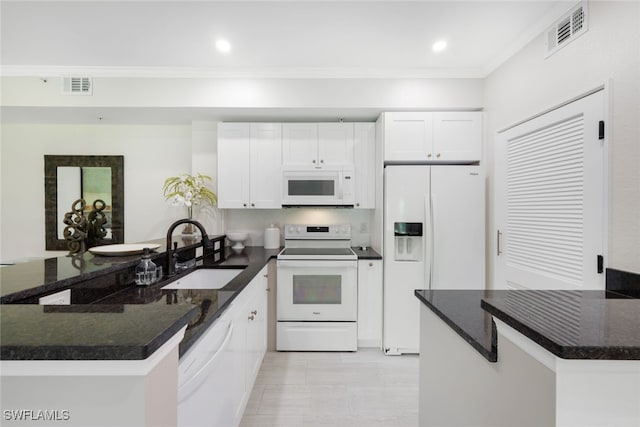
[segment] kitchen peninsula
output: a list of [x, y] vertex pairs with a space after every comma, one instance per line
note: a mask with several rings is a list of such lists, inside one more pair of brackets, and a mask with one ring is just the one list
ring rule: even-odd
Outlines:
[[[137, 287], [133, 282], [132, 272], [140, 256], [116, 257], [99, 257], [86, 253], [76, 257], [62, 257], [30, 262], [2, 268], [2, 290], [0, 352], [1, 356], [3, 425], [43, 425], [35, 415], [67, 417], [64, 424], [81, 426], [102, 425], [176, 426], [179, 357], [185, 353], [279, 251], [248, 246], [240, 255], [219, 252], [213, 255], [215, 259], [204, 259], [199, 268], [243, 268], [242, 272], [219, 290], [199, 290], [198, 299], [184, 290], [160, 289], [171, 281], [167, 280], [145, 287]], [[38, 297], [71, 289], [70, 305], [38, 305]], [[167, 254], [161, 251], [153, 255], [156, 263], [162, 266]], [[182, 245], [178, 251], [195, 249], [196, 245]], [[205, 292], [210, 304], [199, 304]], [[220, 244], [224, 242], [224, 236], [216, 236]]]
[[640, 301], [637, 297], [640, 289], [640, 275], [608, 269], [606, 291], [542, 290], [511, 290], [489, 291], [455, 290], [416, 290], [415, 294], [421, 302], [420, 404], [420, 426], [640, 426]]

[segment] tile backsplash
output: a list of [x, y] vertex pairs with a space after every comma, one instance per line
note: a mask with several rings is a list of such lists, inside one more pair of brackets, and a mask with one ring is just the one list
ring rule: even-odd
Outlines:
[[291, 208], [289, 209], [232, 209], [224, 211], [224, 232], [231, 231], [248, 231], [249, 237], [246, 246], [264, 246], [264, 230], [272, 224], [280, 229], [282, 246], [284, 243], [284, 224], [335, 224], [350, 223], [352, 228], [352, 246], [370, 245], [370, 234], [373, 210], [338, 208]]

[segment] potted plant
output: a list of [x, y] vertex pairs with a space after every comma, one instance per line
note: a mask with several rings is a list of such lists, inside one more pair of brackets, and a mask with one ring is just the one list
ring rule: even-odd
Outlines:
[[[217, 197], [215, 193], [206, 187], [206, 183], [213, 179], [209, 176], [198, 173], [197, 175], [183, 174], [167, 178], [164, 183], [163, 188], [163, 193], [166, 200], [170, 200], [173, 206], [183, 206], [187, 208], [187, 215], [189, 219], [193, 219], [193, 208], [199, 206], [208, 205], [214, 207], [217, 201]], [[191, 235], [194, 233], [194, 228], [191, 224], [187, 224], [183, 233]]]

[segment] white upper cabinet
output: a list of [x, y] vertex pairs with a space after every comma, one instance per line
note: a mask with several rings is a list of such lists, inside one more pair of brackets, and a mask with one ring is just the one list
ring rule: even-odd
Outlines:
[[218, 129], [218, 208], [280, 208], [282, 199], [281, 190], [281, 123], [220, 123]]
[[241, 208], [249, 201], [250, 195], [250, 156], [250, 123], [220, 123], [218, 127], [218, 162], [217, 166], [218, 186], [218, 208]]
[[354, 123], [318, 123], [318, 160], [321, 165], [353, 165], [354, 161]]
[[433, 113], [433, 149], [435, 160], [448, 161], [478, 161], [481, 159], [482, 137], [482, 114], [479, 112], [444, 112], [440, 113]]
[[424, 112], [394, 112], [390, 113], [384, 113], [384, 161], [422, 161], [431, 160], [432, 156], [433, 135], [432, 124], [432, 113]]
[[355, 123], [354, 134], [354, 169], [356, 178], [355, 199], [355, 208], [368, 209], [375, 209], [375, 123]]
[[482, 145], [482, 116], [480, 112], [393, 112], [384, 114], [384, 161], [413, 162], [471, 162], [480, 161]]
[[250, 203], [251, 207], [268, 209], [269, 208], [280, 208], [282, 203], [281, 184], [282, 180], [281, 169], [281, 155], [282, 127], [280, 123], [251, 123], [251, 155]]
[[282, 164], [286, 166], [323, 168], [329, 166], [353, 165], [354, 159], [354, 123], [284, 123], [282, 139]]
[[284, 123], [282, 126], [282, 165], [312, 166], [317, 164], [318, 156], [318, 128], [317, 123]]

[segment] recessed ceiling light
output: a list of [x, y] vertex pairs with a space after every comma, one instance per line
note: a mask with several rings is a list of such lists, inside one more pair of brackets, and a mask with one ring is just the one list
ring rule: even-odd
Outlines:
[[220, 51], [225, 53], [230, 51], [231, 47], [229, 42], [226, 40], [222, 39], [218, 39], [216, 42], [216, 48]]
[[439, 40], [433, 44], [432, 48], [434, 52], [440, 52], [446, 49], [447, 45], [447, 42], [444, 40]]

